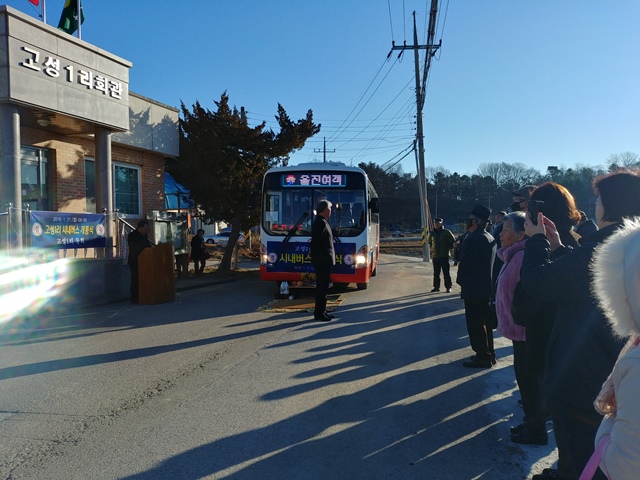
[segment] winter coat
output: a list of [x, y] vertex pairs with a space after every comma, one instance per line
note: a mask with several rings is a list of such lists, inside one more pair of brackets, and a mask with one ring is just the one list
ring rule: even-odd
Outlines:
[[[632, 345], [640, 335], [640, 219], [633, 222], [625, 222], [625, 228], [613, 236], [598, 249], [592, 268], [594, 273], [593, 289], [602, 307], [607, 313], [608, 320], [617, 335], [630, 338]], [[595, 440], [596, 445], [609, 433], [609, 438], [605, 440], [600, 467], [611, 480], [637, 480], [640, 470], [640, 346], [626, 351], [618, 360], [602, 391], [607, 389], [607, 383], [611, 382], [615, 396], [614, 408], [603, 419]]]
[[496, 250], [495, 239], [487, 232], [483, 229], [478, 228], [467, 235], [463, 242], [462, 249], [462, 256], [458, 269], [456, 281], [461, 287], [461, 299], [487, 299], [488, 302], [493, 295], [493, 290], [492, 273]]
[[435, 229], [430, 232], [428, 236], [428, 241], [432, 258], [448, 259], [451, 250], [455, 241], [454, 237], [451, 231], [443, 227], [439, 230]]
[[552, 302], [556, 304], [556, 317], [551, 332], [548, 344], [543, 392], [547, 405], [598, 422], [599, 417], [592, 406], [602, 384], [609, 374], [624, 343], [614, 337], [602, 310], [597, 306], [595, 298], [591, 295], [590, 274], [589, 268], [596, 246], [614, 233], [619, 224], [603, 228], [589, 237], [590, 241], [551, 262], [549, 243], [545, 235], [537, 234], [530, 238], [526, 243], [521, 275], [522, 286], [529, 296], [541, 302]]
[[524, 255], [524, 251], [526, 238], [508, 247], [503, 247], [497, 250], [497, 257], [504, 262], [497, 279], [497, 285], [495, 303], [498, 325], [497, 329], [502, 336], [513, 341], [525, 341], [525, 328], [514, 323], [511, 311], [513, 296], [516, 285], [520, 279], [520, 271]]
[[590, 218], [576, 228], [576, 232], [580, 237], [585, 238], [598, 231], [597, 225]]

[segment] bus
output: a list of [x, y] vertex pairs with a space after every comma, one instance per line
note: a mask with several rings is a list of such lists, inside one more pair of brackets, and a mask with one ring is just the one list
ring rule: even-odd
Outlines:
[[333, 205], [329, 223], [333, 229], [337, 264], [332, 268], [331, 281], [336, 286], [355, 283], [360, 290], [367, 288], [371, 277], [375, 276], [379, 253], [379, 198], [366, 173], [358, 167], [351, 167], [339, 162], [323, 162], [271, 168], [264, 175], [262, 191], [262, 209], [260, 225], [260, 269], [261, 279], [280, 283], [286, 280], [292, 287], [311, 286], [316, 282], [310, 258], [311, 225], [315, 217], [315, 209], [319, 201], [328, 199]]

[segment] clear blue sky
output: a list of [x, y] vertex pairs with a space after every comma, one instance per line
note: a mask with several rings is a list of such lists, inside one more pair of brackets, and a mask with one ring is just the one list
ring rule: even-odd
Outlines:
[[[386, 60], [392, 41], [412, 43], [412, 12], [416, 10], [419, 42], [425, 44], [429, 0], [320, 0], [229, 1], [85, 0], [82, 39], [132, 62], [130, 90], [177, 108], [182, 100], [189, 107], [197, 100], [211, 110], [225, 89], [233, 105], [245, 107], [253, 124], [266, 120], [274, 129], [277, 104], [281, 103], [293, 120], [303, 117], [310, 108], [323, 130], [292, 158], [292, 163], [322, 159], [323, 136], [327, 139], [327, 159], [356, 164], [363, 161], [388, 166], [396, 162], [411, 146], [415, 133], [415, 86], [413, 52]], [[640, 155], [640, 27], [640, 3], [636, 0], [440, 0], [436, 41], [443, 40], [430, 71], [424, 113], [426, 164], [472, 174], [482, 162], [520, 162], [544, 172], [547, 166], [604, 165], [608, 155], [630, 151]], [[64, 0], [46, 0], [48, 25], [57, 25]], [[12, 0], [5, 3], [35, 17], [40, 13], [27, 0]], [[416, 172], [415, 159], [412, 153], [399, 163], [405, 172]]]

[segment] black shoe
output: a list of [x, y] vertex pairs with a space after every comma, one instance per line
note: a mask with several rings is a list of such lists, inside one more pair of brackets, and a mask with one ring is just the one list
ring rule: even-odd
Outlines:
[[478, 358], [477, 356], [472, 359], [473, 360], [465, 361], [463, 362], [463, 366], [469, 368], [491, 368], [492, 364], [490, 359], [486, 358], [488, 359]]
[[496, 365], [497, 363], [496, 357], [495, 353], [492, 353], [491, 356], [490, 360], [492, 365]]
[[314, 315], [314, 320], [319, 321], [331, 321], [332, 319], [333, 318], [329, 316], [324, 314], [322, 315]]
[[441, 290], [438, 288], [434, 288], [430, 291], [433, 292], [438, 292]]
[[548, 445], [548, 436], [546, 431], [534, 432], [526, 425], [516, 433], [511, 435], [511, 441], [515, 443], [521, 444], [532, 445]]
[[447, 288], [446, 291], [446, 293], [451, 293], [451, 288]]
[[331, 318], [329, 319], [334, 319], [336, 318], [333, 314], [325, 313], [324, 315], [327, 317]]
[[516, 426], [511, 426], [510, 429], [510, 434], [512, 435], [516, 435], [520, 433], [525, 427], [527, 425], [524, 423], [522, 423]]

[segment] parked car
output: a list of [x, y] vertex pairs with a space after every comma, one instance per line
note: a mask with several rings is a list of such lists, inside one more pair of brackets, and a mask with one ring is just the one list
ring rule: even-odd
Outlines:
[[[228, 244], [230, 233], [229, 231], [223, 231], [219, 233], [214, 235], [204, 235], [204, 241], [206, 245], [217, 245], [225, 248]], [[238, 244], [243, 244], [245, 240], [245, 235], [241, 232], [238, 238]]]

